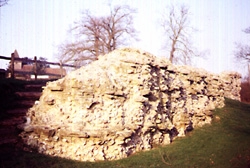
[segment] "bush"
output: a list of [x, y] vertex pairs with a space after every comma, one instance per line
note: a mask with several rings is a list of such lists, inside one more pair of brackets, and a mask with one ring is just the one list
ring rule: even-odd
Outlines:
[[241, 101], [246, 103], [250, 103], [250, 83], [247, 81], [245, 81], [241, 83], [241, 92], [240, 90]]

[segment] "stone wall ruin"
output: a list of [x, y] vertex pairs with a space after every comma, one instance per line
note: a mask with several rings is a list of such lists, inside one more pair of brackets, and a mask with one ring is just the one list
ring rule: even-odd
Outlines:
[[223, 73], [219, 75], [209, 73], [203, 70], [186, 66], [177, 66], [170, 63], [167, 59], [154, 56], [146, 52], [134, 49], [126, 48], [114, 51], [106, 55], [102, 56], [96, 61], [69, 74], [65, 77], [61, 79], [47, 84], [39, 101], [28, 111], [27, 118], [27, 122], [23, 126], [24, 131], [20, 135], [29, 149], [34, 149], [41, 153], [77, 160], [85, 161], [112, 160], [124, 158], [138, 151], [151, 149], [155, 144], [162, 145], [169, 144], [176, 137], [181, 136], [185, 136], [186, 132], [190, 131], [195, 128], [211, 122], [213, 109], [224, 106], [224, 97], [240, 100], [240, 74], [232, 72]]

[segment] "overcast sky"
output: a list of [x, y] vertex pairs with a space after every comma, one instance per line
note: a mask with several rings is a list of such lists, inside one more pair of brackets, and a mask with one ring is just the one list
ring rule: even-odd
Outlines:
[[[194, 46], [201, 51], [208, 51], [207, 59], [195, 59], [193, 65], [207, 70], [212, 72], [219, 73], [225, 70], [236, 71], [246, 74], [246, 67], [236, 64], [233, 58], [235, 47], [235, 42], [241, 42], [250, 45], [250, 36], [241, 31], [250, 26], [250, 0], [156, 0], [113, 0], [111, 4], [126, 4], [138, 10], [135, 16], [135, 27], [139, 33], [139, 37], [140, 41], [130, 44], [130, 47], [136, 47], [147, 51], [157, 56], [164, 56], [168, 57], [169, 54], [163, 49], [165, 40], [159, 24], [162, 15], [166, 10], [168, 5], [175, 4], [186, 4], [189, 8], [191, 14], [190, 18], [191, 26], [198, 30], [192, 34]], [[9, 4], [0, 8], [0, 55], [5, 56], [9, 56], [16, 48], [21, 57], [34, 57], [32, 56], [44, 57], [51, 61], [57, 61], [58, 46], [70, 37], [69, 28], [77, 21], [81, 18], [81, 12], [87, 9], [97, 15], [105, 15], [109, 9], [107, 5], [111, 0], [17, 0], [9, 0]], [[6, 68], [7, 61], [0, 60], [0, 68]]]

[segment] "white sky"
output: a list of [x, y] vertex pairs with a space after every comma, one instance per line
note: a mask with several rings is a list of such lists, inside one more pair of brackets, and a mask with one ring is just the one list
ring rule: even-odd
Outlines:
[[[200, 67], [212, 72], [219, 73], [225, 70], [236, 71], [245, 74], [247, 68], [234, 63], [233, 54], [235, 47], [234, 42], [241, 42], [249, 45], [250, 37], [241, 31], [250, 26], [250, 0], [156, 0], [113, 0], [111, 4], [127, 4], [134, 8], [137, 8], [137, 13], [135, 16], [135, 27], [139, 33], [139, 37], [140, 41], [131, 44], [130, 46], [140, 48], [149, 52], [157, 56], [168, 56], [169, 54], [163, 49], [164, 37], [159, 24], [162, 14], [168, 5], [174, 3], [180, 4], [184, 3], [188, 6], [191, 13], [191, 26], [195, 27], [198, 31], [192, 35], [194, 45], [199, 51], [208, 50], [207, 59], [195, 59], [193, 65], [197, 67]], [[16, 49], [21, 57], [34, 57], [32, 56], [44, 57], [51, 61], [58, 62], [56, 57], [58, 46], [71, 36], [68, 31], [75, 21], [79, 20], [81, 16], [81, 11], [88, 9], [94, 14], [101, 15], [107, 13], [109, 9], [107, 5], [111, 0], [16, 0], [9, 0], [9, 4], [0, 8], [0, 55], [5, 56], [10, 56], [12, 52]], [[6, 68], [7, 61], [0, 60], [0, 68]]]

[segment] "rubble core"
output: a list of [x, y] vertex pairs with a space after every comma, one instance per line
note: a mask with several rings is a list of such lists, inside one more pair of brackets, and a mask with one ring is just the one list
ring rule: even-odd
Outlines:
[[23, 125], [23, 131], [20, 135], [28, 148], [45, 154], [83, 161], [112, 160], [124, 158], [138, 151], [151, 149], [156, 145], [163, 145], [171, 143], [175, 137], [183, 136], [194, 128], [210, 123], [212, 119], [212, 110], [217, 107], [220, 108], [224, 106], [224, 97], [240, 100], [240, 74], [233, 72], [226, 72], [219, 75], [209, 73], [204, 70], [186, 66], [177, 66], [170, 63], [168, 59], [153, 56], [149, 53], [135, 49], [126, 48], [113, 51], [105, 56], [100, 56], [98, 60], [69, 74], [65, 77], [56, 81], [47, 83], [39, 100], [27, 113], [28, 122]]

